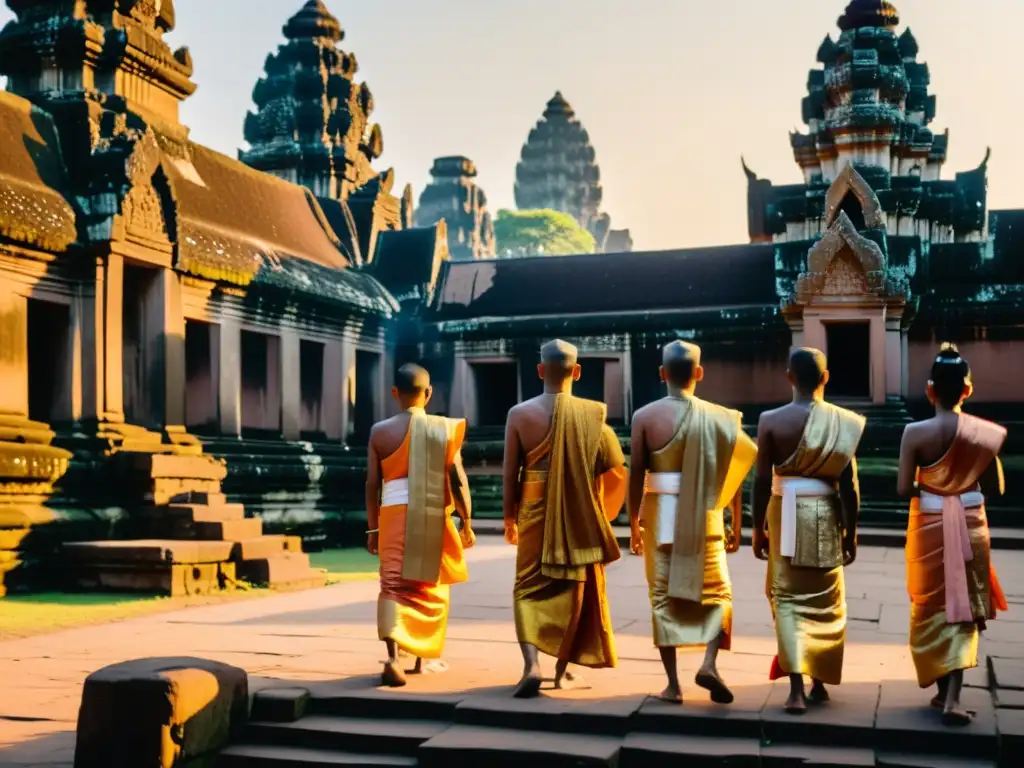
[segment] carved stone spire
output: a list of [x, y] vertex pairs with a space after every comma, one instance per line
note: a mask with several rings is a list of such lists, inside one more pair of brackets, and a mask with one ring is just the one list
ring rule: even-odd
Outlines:
[[376, 175], [370, 164], [382, 154], [383, 144], [380, 128], [369, 121], [374, 106], [372, 94], [366, 84], [355, 82], [358, 65], [355, 55], [341, 50], [339, 45], [345, 37], [341, 25], [320, 0], [309, 0], [282, 28], [287, 42], [267, 58], [264, 77], [257, 82], [252, 96], [258, 110], [246, 116], [244, 136], [250, 147], [239, 154], [241, 160], [251, 166], [308, 187], [317, 195], [343, 199]]
[[431, 170], [432, 180], [421, 195], [416, 213], [417, 226], [432, 226], [443, 219], [447, 224], [447, 230], [449, 250], [452, 260], [474, 260], [495, 257], [496, 247], [493, 221], [487, 207], [486, 193], [476, 184], [477, 168], [469, 158], [457, 156], [436, 159]]
[[186, 47], [173, 52], [162, 37], [176, 25], [173, 0], [94, 0], [90, 3], [61, 0], [6, 0], [17, 17], [0, 32], [0, 73], [9, 76], [8, 90], [44, 105], [87, 98], [108, 104], [110, 108], [131, 111], [171, 133], [183, 133], [178, 116], [180, 103], [194, 92], [192, 60]]
[[599, 218], [602, 193], [599, 168], [587, 132], [562, 94], [558, 91], [547, 104], [541, 120], [534, 127], [522, 149], [521, 158], [516, 170], [515, 199], [519, 209], [551, 209], [572, 215], [581, 225], [589, 230]]

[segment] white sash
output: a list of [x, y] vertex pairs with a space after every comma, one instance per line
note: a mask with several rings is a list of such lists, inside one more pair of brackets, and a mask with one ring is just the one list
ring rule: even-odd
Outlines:
[[383, 484], [381, 504], [382, 507], [404, 505], [409, 504], [409, 481], [407, 477], [388, 481]]
[[[920, 491], [919, 505], [919, 509], [923, 512], [934, 514], [943, 512], [944, 505], [943, 501], [944, 497], [924, 491]], [[959, 496], [959, 498], [965, 509], [969, 509], [981, 507], [985, 504], [985, 496], [979, 491], [969, 491]]]
[[674, 544], [677, 497], [680, 493], [682, 473], [663, 472], [659, 473], [653, 472], [647, 474], [645, 490], [648, 496], [656, 499], [657, 509], [657, 520], [656, 539], [658, 546], [670, 546]]
[[816, 478], [784, 477], [773, 475], [772, 494], [781, 497], [782, 501], [780, 555], [787, 557], [795, 557], [797, 520], [797, 497], [828, 497], [836, 493], [835, 485]]

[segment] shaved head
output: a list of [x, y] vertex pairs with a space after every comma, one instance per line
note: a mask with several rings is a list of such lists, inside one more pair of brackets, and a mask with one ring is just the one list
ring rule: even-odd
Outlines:
[[827, 363], [826, 356], [818, 349], [807, 347], [795, 349], [791, 354], [789, 361], [789, 371], [793, 385], [803, 394], [812, 394], [827, 381]]
[[401, 396], [414, 396], [424, 393], [430, 386], [430, 375], [426, 369], [416, 364], [410, 363], [402, 366], [395, 372], [394, 387]]
[[573, 345], [557, 338], [542, 345], [540, 351], [541, 361], [537, 371], [547, 385], [552, 386], [561, 385], [570, 378], [575, 380], [579, 378], [578, 349]]
[[540, 350], [541, 363], [546, 366], [551, 365], [569, 369], [578, 363], [578, 349], [573, 345], [560, 339], [556, 339], [543, 344]]
[[691, 343], [677, 340], [664, 345], [662, 353], [662, 366], [666, 382], [676, 387], [685, 388], [692, 382], [695, 370], [700, 366], [701, 352], [700, 347]]

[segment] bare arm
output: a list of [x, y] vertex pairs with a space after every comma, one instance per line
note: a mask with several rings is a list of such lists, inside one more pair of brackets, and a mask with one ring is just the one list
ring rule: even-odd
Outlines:
[[509, 413], [506, 425], [503, 467], [503, 488], [502, 492], [503, 510], [503, 515], [506, 526], [513, 524], [517, 521], [519, 502], [520, 485], [519, 481], [522, 458], [522, 452], [516, 422], [516, 416], [514, 408]]
[[[367, 512], [368, 531], [377, 531], [379, 527], [379, 519], [381, 495], [381, 477], [380, 462], [375, 443], [375, 430], [371, 430], [368, 446], [367, 471], [367, 477], [365, 491], [365, 500]], [[376, 554], [378, 537], [376, 532], [368, 534], [367, 548], [372, 554]]]
[[763, 413], [759, 419], [757, 434], [757, 444], [758, 450], [756, 464], [752, 508], [754, 530], [760, 532], [765, 530], [766, 515], [771, 496], [773, 465], [772, 435], [769, 421]]
[[471, 518], [471, 512], [472, 506], [468, 478], [466, 474], [460, 449], [456, 454], [450, 471], [451, 487], [456, 513], [466, 524]]
[[631, 430], [631, 448], [628, 487], [628, 508], [630, 525], [635, 529], [638, 525], [644, 490], [645, 477], [647, 472], [648, 456], [643, 418], [634, 418]]
[[849, 537], [855, 536], [859, 518], [860, 498], [859, 481], [856, 458], [854, 457], [841, 474], [838, 481], [838, 490], [843, 520], [843, 527]]
[[910, 498], [916, 494], [917, 451], [916, 441], [913, 426], [911, 425], [905, 428], [901, 442], [897, 486], [897, 494], [903, 498]]

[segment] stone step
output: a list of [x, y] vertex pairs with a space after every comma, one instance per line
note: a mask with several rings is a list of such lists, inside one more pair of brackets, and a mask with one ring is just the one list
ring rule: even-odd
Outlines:
[[348, 768], [377, 768], [383, 766], [401, 768], [418, 765], [415, 758], [404, 756], [380, 755], [362, 755], [353, 753], [337, 752], [295, 747], [290, 747], [255, 745], [231, 746], [221, 752], [216, 763], [217, 768], [304, 768], [321, 765], [334, 766], [344, 766]]
[[309, 715], [295, 722], [252, 722], [246, 730], [244, 739], [250, 743], [283, 746], [296, 746], [361, 753], [415, 756], [420, 745], [450, 727], [448, 723], [426, 720], [391, 720], [315, 715]]
[[[163, 508], [164, 514], [175, 519], [176, 522], [192, 523], [221, 522], [245, 519], [245, 505], [223, 503], [216, 505], [210, 505], [194, 503], [180, 504], [175, 503]], [[159, 516], [162, 508], [152, 508], [151, 515]]]
[[236, 561], [267, 559], [288, 552], [302, 553], [302, 540], [299, 536], [276, 535], [263, 535], [258, 537], [236, 542], [232, 551], [231, 558]]
[[308, 554], [288, 552], [270, 558], [242, 561], [237, 564], [238, 577], [253, 584], [275, 586], [298, 582], [303, 582], [319, 577], [322, 585], [325, 578], [321, 572], [311, 569]]
[[260, 690], [253, 695], [250, 718], [255, 721], [263, 721], [273, 723], [293, 723], [305, 715], [310, 701], [309, 689], [297, 687], [293, 688], [271, 688]]
[[81, 562], [92, 563], [119, 563], [186, 564], [216, 563], [226, 561], [230, 558], [233, 544], [227, 541], [206, 541], [150, 539], [146, 540], [105, 541], [74, 543], [65, 544], [64, 548], [67, 553]]
[[231, 542], [239, 542], [260, 537], [263, 533], [262, 522], [259, 518], [249, 518], [239, 520], [200, 522], [191, 526], [194, 537], [201, 540], [211, 540]]
[[758, 738], [743, 738], [723, 736], [676, 735], [656, 733], [632, 733], [625, 738], [620, 754], [619, 768], [649, 768], [653, 766], [698, 766], [711, 765], [760, 767], [760, 746]]
[[616, 766], [622, 741], [618, 737], [538, 731], [529, 731], [468, 725], [454, 725], [421, 745], [418, 755], [420, 766], [485, 765], [489, 768], [519, 767], [525, 765], [535, 768], [562, 768], [566, 766]]
[[233, 586], [236, 580], [233, 563], [211, 563], [189, 564], [120, 563], [106, 564], [79, 565], [74, 572], [74, 581], [78, 588], [92, 591], [101, 590], [148, 593], [176, 597], [192, 595], [207, 595]]
[[213, 506], [223, 505], [228, 502], [225, 494], [220, 492], [211, 492], [191, 491], [179, 495], [171, 499], [170, 504], [193, 504]]

